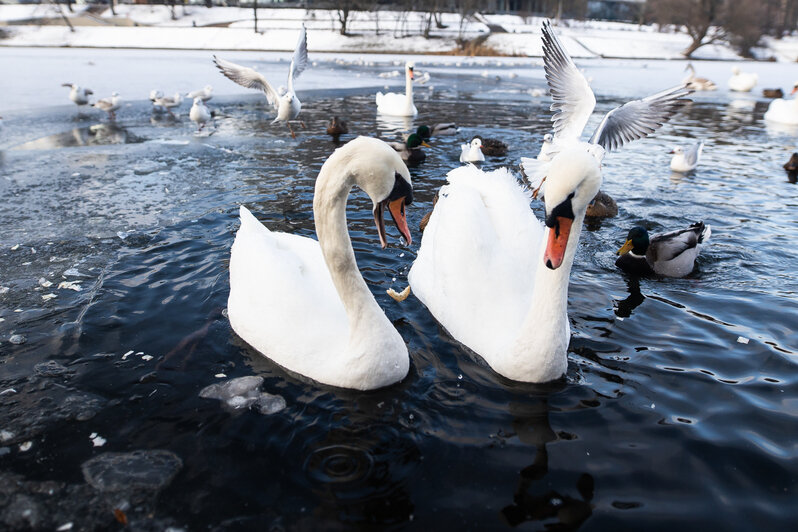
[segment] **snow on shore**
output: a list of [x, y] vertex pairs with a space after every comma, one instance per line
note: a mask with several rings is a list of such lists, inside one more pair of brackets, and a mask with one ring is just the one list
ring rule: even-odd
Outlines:
[[[340, 36], [335, 11], [292, 9], [258, 9], [259, 33], [255, 33], [251, 9], [219, 7], [207, 8], [199, 6], [177, 7], [174, 21], [170, 7], [162, 5], [119, 5], [115, 16], [108, 9], [98, 16], [84, 13], [78, 5], [75, 13], [69, 14], [76, 26], [75, 33], [61, 25], [10, 25], [3, 28], [11, 35], [0, 41], [1, 46], [35, 46], [163, 49], [291, 51], [295, 44], [296, 33], [303, 22], [308, 29], [308, 45], [311, 52], [339, 52], [446, 53], [456, 48], [458, 36], [469, 38], [490, 34], [485, 44], [506, 55], [541, 57], [540, 18], [509, 15], [487, 15], [465, 22], [461, 31], [459, 14], [442, 14], [443, 28], [432, 27], [430, 40], [420, 36], [427, 15], [416, 12], [357, 12], [349, 18], [349, 36]], [[691, 42], [685, 34], [658, 32], [655, 27], [624, 23], [589, 21], [567, 21], [559, 28], [565, 47], [576, 58], [682, 59], [681, 51]], [[57, 19], [61, 14], [55, 5], [15, 5], [0, 7], [0, 23], [41, 18]], [[798, 36], [779, 40], [763, 39], [765, 46], [757, 50], [759, 58], [774, 57], [780, 61], [796, 61], [798, 57]], [[741, 59], [730, 46], [720, 44], [702, 47], [693, 56], [700, 59]], [[490, 32], [488, 24], [501, 26], [507, 33]]]

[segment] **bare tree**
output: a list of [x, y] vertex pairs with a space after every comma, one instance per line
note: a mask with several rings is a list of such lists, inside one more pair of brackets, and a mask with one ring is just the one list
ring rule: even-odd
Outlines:
[[352, 13], [360, 9], [360, 6], [358, 0], [335, 0], [335, 7], [340, 25], [340, 35], [348, 35], [348, 23]]
[[722, 25], [723, 5], [725, 0], [658, 0], [650, 3], [654, 20], [661, 24], [672, 24], [690, 36], [692, 40], [691, 44], [682, 52], [688, 58], [700, 47], [726, 38], [726, 32]]
[[724, 25], [729, 34], [729, 39], [742, 55], [751, 57], [751, 48], [758, 44], [765, 30], [767, 18], [767, 10], [762, 9], [762, 0], [736, 0], [727, 2]]

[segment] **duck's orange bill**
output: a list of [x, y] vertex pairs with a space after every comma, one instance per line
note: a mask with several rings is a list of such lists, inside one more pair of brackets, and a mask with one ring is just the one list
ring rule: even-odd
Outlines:
[[634, 246], [632, 240], [627, 240], [625, 243], [617, 252], [618, 255], [622, 255], [632, 250]]
[[403, 197], [389, 203], [388, 207], [392, 217], [399, 231], [405, 239], [408, 245], [412, 243], [412, 238], [407, 223], [405, 211], [405, 198]]
[[544, 256], [544, 264], [551, 269], [557, 269], [563, 262], [569, 236], [573, 220], [565, 217], [557, 217], [557, 226], [553, 228], [549, 228], [548, 236], [548, 240]]

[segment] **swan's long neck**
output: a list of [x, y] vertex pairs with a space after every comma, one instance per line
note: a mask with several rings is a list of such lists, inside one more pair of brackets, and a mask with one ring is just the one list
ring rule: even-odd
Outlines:
[[410, 70], [406, 69], [406, 95], [408, 106], [412, 105], [413, 101], [413, 81], [410, 74]]
[[322, 253], [337, 292], [349, 318], [350, 347], [353, 342], [363, 342], [377, 335], [385, 333], [385, 326], [395, 332], [369, 290], [358, 269], [347, 227], [346, 206], [348, 196], [354, 183], [354, 176], [336, 170], [334, 165], [330, 167], [323, 167], [317, 179], [314, 200], [314, 215], [317, 234]]
[[535, 272], [534, 290], [530, 306], [522, 324], [513, 346], [508, 353], [516, 373], [515, 380], [524, 375], [526, 380], [539, 382], [553, 380], [564, 374], [567, 368], [567, 349], [570, 338], [570, 329], [567, 313], [568, 288], [570, 275], [584, 220], [584, 212], [574, 219], [568, 241], [563, 261], [559, 268], [552, 270], [545, 266], [543, 259], [548, 233], [547, 229], [538, 254], [538, 265]]

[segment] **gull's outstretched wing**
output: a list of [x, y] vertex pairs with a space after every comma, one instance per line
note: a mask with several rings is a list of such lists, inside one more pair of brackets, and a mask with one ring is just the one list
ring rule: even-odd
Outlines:
[[305, 27], [303, 23], [302, 25], [298, 41], [289, 69], [288, 80], [288, 90], [293, 92], [293, 81], [297, 79], [306, 68], [308, 64], [307, 45], [307, 39]]
[[685, 152], [685, 158], [688, 165], [693, 166], [697, 164], [703, 145], [703, 140], [689, 147]]
[[244, 67], [226, 60], [218, 58], [214, 55], [214, 62], [223, 75], [238, 84], [246, 88], [260, 90], [264, 92], [270, 104], [277, 110], [279, 105], [279, 95], [263, 76], [252, 68]]
[[658, 129], [676, 113], [689, 99], [683, 98], [692, 92], [683, 84], [642, 99], [631, 101], [607, 113], [593, 134], [589, 142], [601, 146], [608, 151], [618, 149], [626, 143], [645, 137]]
[[583, 74], [579, 71], [555, 34], [549, 21], [545, 20], [543, 24], [542, 34], [544, 57], [544, 64], [545, 74], [553, 101], [550, 109], [555, 112], [552, 118], [554, 125], [555, 137], [559, 140], [569, 139], [578, 140], [595, 106], [596, 101], [593, 92]]

